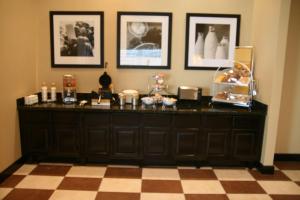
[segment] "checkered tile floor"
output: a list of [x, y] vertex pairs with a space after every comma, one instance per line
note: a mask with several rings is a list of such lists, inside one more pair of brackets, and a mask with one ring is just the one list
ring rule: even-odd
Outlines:
[[20, 199], [33, 200], [56, 199], [63, 200], [67, 199], [74, 200], [167, 200], [264, 200], [300, 200], [300, 162], [275, 162], [276, 170], [275, 175], [263, 175], [255, 170], [241, 169], [230, 169], [200, 168], [200, 169], [181, 167], [173, 168], [140, 168], [132, 166], [81, 166], [62, 164], [47, 164], [31, 165], [25, 164], [17, 171], [0, 185], [0, 199], [11, 200]]

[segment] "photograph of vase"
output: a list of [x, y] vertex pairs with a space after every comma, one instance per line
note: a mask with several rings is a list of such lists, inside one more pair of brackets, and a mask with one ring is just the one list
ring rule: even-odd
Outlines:
[[209, 30], [205, 38], [204, 47], [204, 58], [207, 59], [214, 59], [216, 54], [217, 44], [218, 46], [218, 41], [215, 30], [214, 26], [209, 26]]
[[187, 13], [186, 34], [186, 46], [185, 69], [204, 69], [213, 70], [219, 67], [233, 67], [234, 55], [234, 49], [239, 43], [240, 15], [224, 14], [207, 14]]
[[204, 41], [203, 34], [202, 32], [198, 32], [197, 37], [197, 39], [195, 45], [195, 56], [199, 56], [200, 58], [204, 58]]
[[229, 41], [229, 40], [228, 36], [223, 36], [223, 37], [220, 43], [221, 44], [225, 47], [225, 56], [227, 59], [228, 55]]
[[217, 47], [215, 55], [215, 59], [224, 59], [228, 58], [226, 56], [226, 49], [225, 45], [224, 45], [220, 43], [219, 43]]

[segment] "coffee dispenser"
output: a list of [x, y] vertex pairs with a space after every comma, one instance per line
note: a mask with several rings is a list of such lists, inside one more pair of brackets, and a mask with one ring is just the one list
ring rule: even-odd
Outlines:
[[63, 103], [70, 104], [75, 103], [77, 101], [76, 88], [76, 80], [74, 75], [67, 74], [63, 76], [63, 88], [62, 97]]

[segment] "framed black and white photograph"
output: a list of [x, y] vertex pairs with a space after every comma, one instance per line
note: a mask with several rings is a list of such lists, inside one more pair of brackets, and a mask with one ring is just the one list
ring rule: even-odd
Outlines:
[[88, 11], [84, 12], [76, 11], [50, 11], [50, 24], [51, 46], [51, 61], [52, 67], [77, 67], [90, 68], [103, 67], [104, 60], [104, 49], [103, 51], [104, 43], [104, 17], [103, 12], [98, 12]]
[[138, 12], [118, 12], [117, 25], [117, 68], [135, 68], [158, 69], [170, 69], [171, 45], [172, 13], [160, 13]]
[[201, 14], [187, 13], [186, 20], [186, 39], [185, 62], [185, 69], [205, 69], [212, 70], [216, 69], [220, 67], [224, 68], [233, 67], [235, 47], [239, 45], [240, 15], [224, 14]]

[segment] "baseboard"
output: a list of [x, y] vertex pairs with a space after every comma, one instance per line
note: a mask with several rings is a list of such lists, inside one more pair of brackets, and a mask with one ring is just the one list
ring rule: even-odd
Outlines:
[[0, 183], [1, 183], [7, 178], [10, 176], [22, 166], [25, 162], [25, 158], [23, 157], [20, 158], [8, 167], [2, 172], [0, 174]]
[[274, 157], [274, 161], [299, 161], [300, 163], [300, 154], [275, 154]]
[[263, 174], [274, 174], [274, 166], [273, 165], [271, 166], [266, 166], [261, 163], [260, 162], [258, 166], [257, 167], [257, 169]]

